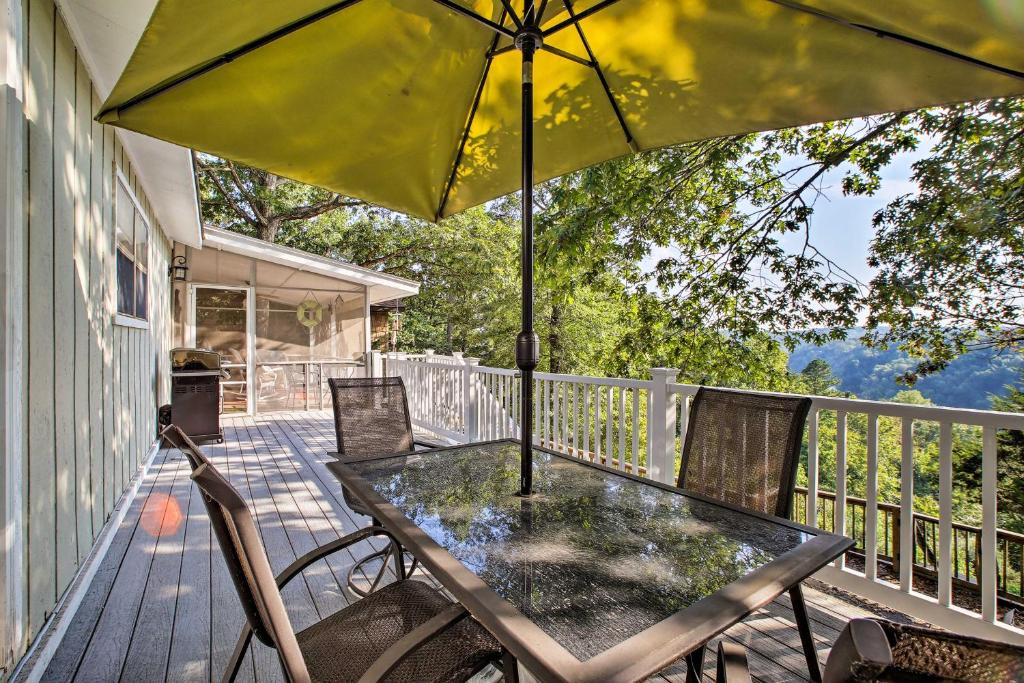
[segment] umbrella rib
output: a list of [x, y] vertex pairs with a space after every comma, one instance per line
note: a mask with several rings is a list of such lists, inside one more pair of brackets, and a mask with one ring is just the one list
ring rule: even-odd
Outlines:
[[511, 4], [510, 0], [500, 0], [507, 14], [512, 20], [515, 24], [518, 29], [522, 29], [523, 25], [521, 20], [515, 12]]
[[[637, 144], [630, 131], [619, 106], [613, 95], [600, 65], [584, 33], [582, 26], [577, 21], [575, 25], [577, 32], [596, 73], [626, 139], [627, 146], [634, 152], [638, 151]], [[572, 0], [562, 0], [571, 20], [577, 18], [573, 8]]]
[[618, 0], [602, 0], [602, 1], [584, 10], [578, 14], [572, 16], [542, 31], [542, 37], [546, 38], [596, 13], [605, 9], [610, 6], [620, 1]]
[[452, 0], [435, 0], [433, 1], [451, 10], [456, 13], [467, 17], [485, 26], [499, 34], [514, 39], [515, 33], [510, 29], [456, 3]]
[[829, 13], [789, 0], [766, 0], [772, 3], [794, 11], [804, 13], [852, 29], [873, 34], [879, 38], [886, 38], [936, 54], [962, 62], [1006, 76], [1024, 80], [1024, 72], [984, 61], [959, 52], [901, 34], [868, 25], [850, 21]]
[[543, 17], [545, 13], [548, 4], [548, 0], [542, 0], [539, 8], [537, 12], [536, 21], [538, 27], [543, 21]]
[[544, 51], [556, 55], [573, 62], [589, 68], [598, 68], [595, 61], [585, 59], [569, 52], [550, 45], [545, 44], [540, 47]]
[[96, 120], [102, 122], [113, 112], [120, 113], [130, 108], [147, 101], [177, 86], [206, 74], [243, 56], [356, 4], [362, 0], [342, 0], [311, 14], [306, 16], [217, 57], [207, 63], [185, 71], [127, 100], [121, 105], [104, 110], [97, 115]]
[[[439, 220], [450, 196], [464, 152], [475, 116], [479, 105], [492, 61], [499, 37], [496, 33], [492, 40], [491, 48], [487, 51], [483, 70], [474, 97], [473, 101], [453, 165], [436, 213], [435, 220]], [[504, 23], [504, 13], [500, 21]]]

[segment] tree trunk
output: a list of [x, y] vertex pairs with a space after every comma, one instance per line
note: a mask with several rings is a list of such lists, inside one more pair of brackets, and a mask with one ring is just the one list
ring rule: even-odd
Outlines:
[[554, 374], [561, 373], [564, 365], [563, 358], [563, 351], [561, 335], [561, 326], [563, 321], [564, 307], [562, 303], [553, 303], [551, 309], [549, 320], [548, 346], [549, 350], [549, 372]]
[[281, 219], [275, 216], [272, 216], [262, 224], [259, 230], [259, 237], [263, 240], [272, 243], [276, 242], [276, 238], [282, 224]]

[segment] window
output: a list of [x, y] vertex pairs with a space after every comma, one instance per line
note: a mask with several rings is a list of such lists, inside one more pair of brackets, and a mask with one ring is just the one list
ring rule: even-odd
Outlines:
[[116, 186], [117, 192], [115, 203], [116, 219], [117, 314], [143, 320], [148, 320], [148, 251], [149, 227], [138, 205], [137, 201], [126, 185], [122, 176], [118, 174]]

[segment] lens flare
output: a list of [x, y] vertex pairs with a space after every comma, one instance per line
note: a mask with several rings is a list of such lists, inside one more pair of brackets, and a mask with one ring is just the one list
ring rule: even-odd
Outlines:
[[140, 523], [144, 531], [154, 537], [159, 537], [173, 535], [179, 531], [184, 520], [184, 516], [176, 498], [167, 494], [159, 493], [154, 493], [149, 496], [144, 506], [141, 516]]

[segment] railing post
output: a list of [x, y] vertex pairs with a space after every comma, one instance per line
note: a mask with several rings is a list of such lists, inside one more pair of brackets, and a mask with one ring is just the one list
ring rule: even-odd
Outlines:
[[676, 397], [668, 391], [668, 384], [675, 383], [679, 370], [670, 368], [652, 368], [650, 371], [652, 379], [651, 395], [652, 399], [652, 414], [649, 418], [652, 422], [652, 440], [650, 470], [647, 475], [658, 482], [672, 483], [674, 472], [674, 447], [676, 424]]
[[370, 350], [367, 354], [367, 360], [365, 369], [366, 377], [370, 378], [379, 377], [384, 377], [384, 371], [383, 354], [379, 351]]
[[465, 433], [467, 442], [475, 442], [479, 439], [478, 426], [478, 394], [474, 375], [475, 369], [479, 364], [480, 358], [462, 358], [463, 366], [463, 417]]

